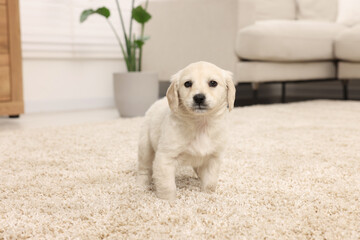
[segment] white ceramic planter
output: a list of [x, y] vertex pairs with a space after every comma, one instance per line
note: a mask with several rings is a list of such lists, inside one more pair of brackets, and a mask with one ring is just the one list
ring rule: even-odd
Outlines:
[[159, 94], [158, 77], [157, 73], [147, 72], [126, 72], [124, 73], [114, 73], [114, 93], [115, 103], [121, 117], [132, 117], [143, 116], [147, 110], [158, 98]]

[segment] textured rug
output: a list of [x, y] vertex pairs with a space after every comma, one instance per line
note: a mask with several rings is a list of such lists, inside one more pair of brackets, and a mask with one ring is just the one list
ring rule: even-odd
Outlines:
[[310, 101], [299, 103], [238, 108], [231, 113], [231, 143], [226, 154], [217, 191], [212, 194], [200, 193], [200, 184], [190, 168], [182, 168], [178, 171], [176, 181], [178, 187], [177, 201], [170, 203], [156, 198], [154, 192], [138, 189], [135, 184], [137, 145], [138, 132], [143, 118], [113, 120], [104, 123], [0, 132], [0, 239], [55, 239], [276, 239], [360, 239], [360, 102], [324, 101]]

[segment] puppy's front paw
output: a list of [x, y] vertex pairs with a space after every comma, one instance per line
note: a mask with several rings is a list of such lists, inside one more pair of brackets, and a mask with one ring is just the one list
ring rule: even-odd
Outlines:
[[174, 201], [176, 198], [176, 191], [156, 191], [156, 195], [158, 198], [170, 201]]
[[143, 189], [148, 189], [150, 186], [150, 181], [151, 183], [150, 179], [152, 179], [147, 175], [138, 175], [136, 181], [137, 181], [137, 185], [140, 187], [145, 188]]
[[209, 193], [215, 192], [216, 190], [217, 185], [215, 184], [211, 184], [213, 185], [208, 185], [204, 186], [204, 184], [201, 188], [201, 191]]

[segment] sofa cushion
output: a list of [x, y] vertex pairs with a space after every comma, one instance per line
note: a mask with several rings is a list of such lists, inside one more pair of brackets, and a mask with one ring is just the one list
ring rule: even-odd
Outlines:
[[343, 24], [348, 26], [352, 26], [357, 24], [360, 23], [360, 1], [358, 0], [337, 0], [339, 1], [338, 10], [337, 23]]
[[290, 20], [296, 18], [296, 4], [295, 0], [270, 0], [272, 1], [266, 0], [256, 0], [255, 3], [255, 21], [264, 20], [273, 20], [278, 19], [276, 20], [286, 19]]
[[266, 62], [246, 61], [241, 61], [236, 64], [236, 69], [234, 79], [235, 83], [244, 82], [266, 82], [297, 81], [302, 80], [325, 79], [332, 79], [336, 78], [336, 64], [332, 61], [311, 62], [293, 63]]
[[335, 40], [335, 56], [339, 59], [343, 60], [350, 61], [360, 62], [360, 25], [353, 27], [346, 30], [340, 33]]
[[345, 26], [338, 24], [326, 22], [310, 21], [269, 20], [256, 23], [243, 29], [238, 32], [236, 42], [236, 52], [241, 59], [265, 61], [306, 61], [329, 60], [334, 59], [333, 40], [337, 34], [346, 28]]
[[338, 0], [297, 0], [298, 10], [298, 14], [297, 19], [302, 20], [311, 20], [328, 21], [332, 21], [332, 22], [336, 21], [338, 9]]

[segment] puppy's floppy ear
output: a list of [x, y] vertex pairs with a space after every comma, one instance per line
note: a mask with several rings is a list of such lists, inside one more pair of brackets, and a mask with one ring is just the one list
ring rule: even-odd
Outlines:
[[178, 92], [179, 84], [180, 72], [177, 73], [171, 77], [171, 83], [167, 91], [166, 95], [170, 109], [175, 112], [178, 108], [179, 104], [179, 99]]
[[235, 86], [233, 82], [233, 74], [229, 71], [224, 71], [224, 75], [226, 83], [227, 91], [227, 100], [229, 111], [230, 111], [234, 108], [234, 104], [235, 98], [236, 90]]

